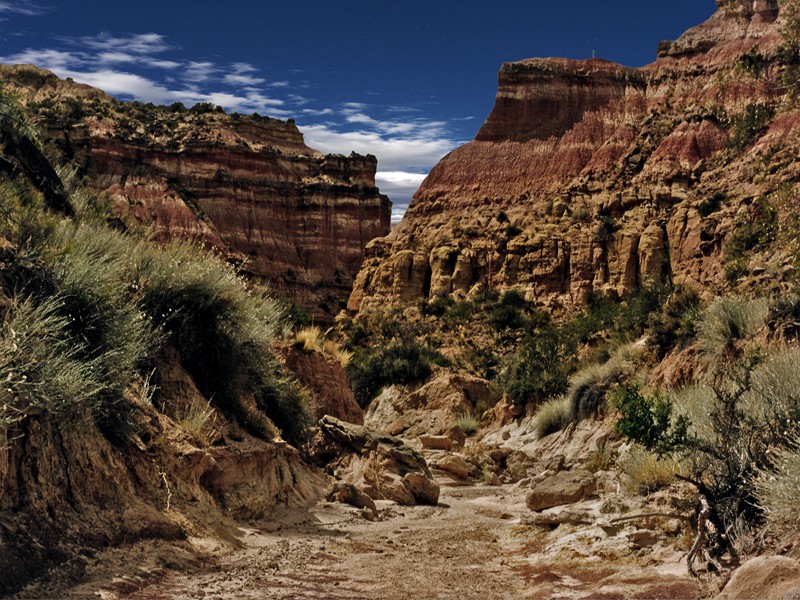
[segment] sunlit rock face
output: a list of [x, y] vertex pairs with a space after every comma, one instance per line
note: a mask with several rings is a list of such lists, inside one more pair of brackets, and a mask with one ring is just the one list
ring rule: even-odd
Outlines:
[[[520, 289], [542, 306], [569, 311], [581, 305], [589, 292], [602, 292], [625, 298], [639, 286], [667, 281], [711, 291], [727, 284], [723, 266], [724, 243], [742, 209], [800, 172], [797, 156], [800, 118], [782, 104], [781, 65], [777, 57], [782, 25], [774, 0], [718, 2], [720, 9], [707, 21], [675, 40], [660, 43], [656, 62], [636, 70], [601, 60], [530, 59], [502, 65], [495, 107], [473, 141], [443, 157], [417, 192], [401, 224], [388, 236], [370, 243], [347, 308], [351, 313], [387, 305], [406, 305], [438, 295], [467, 291], [478, 285]], [[737, 143], [736, 128], [748, 109], [769, 103], [777, 112], [747, 143]], [[725, 201], [710, 213], [699, 206], [717, 194], [724, 194]], [[745, 65], [762, 56], [766, 66], [757, 73]]]
[[95, 89], [58, 78], [50, 72], [28, 66], [3, 66], [0, 72], [4, 85], [16, 91], [43, 123], [65, 157], [73, 161], [95, 189], [109, 195], [117, 213], [151, 225], [161, 240], [187, 238], [204, 243], [235, 263], [245, 275], [268, 283], [274, 294], [306, 308], [317, 321], [328, 322], [344, 306], [364, 257], [366, 243], [390, 232], [391, 203], [375, 186], [376, 157], [324, 155], [306, 146], [296, 123], [256, 116], [226, 115], [211, 108], [188, 110], [183, 108], [120, 103]]

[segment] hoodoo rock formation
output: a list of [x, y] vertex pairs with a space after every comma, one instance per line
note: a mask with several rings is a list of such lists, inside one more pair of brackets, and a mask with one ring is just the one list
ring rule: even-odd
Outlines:
[[657, 61], [640, 69], [628, 68], [602, 60], [529, 59], [502, 66], [495, 108], [473, 141], [449, 154], [433, 169], [414, 198], [402, 224], [388, 236], [371, 242], [348, 305], [350, 313], [387, 304], [403, 305], [455, 292], [467, 292], [478, 284], [502, 288], [517, 287], [545, 307], [570, 309], [581, 304], [589, 291], [625, 297], [639, 286], [667, 281], [713, 291], [742, 275], [769, 271], [764, 278], [779, 286], [786, 263], [780, 255], [761, 257], [764, 261], [726, 269], [726, 245], [738, 223], [751, 218], [761, 200], [769, 197], [780, 218], [779, 183], [794, 179], [800, 169], [797, 157], [800, 118], [784, 104], [786, 64], [778, 58], [783, 24], [775, 0], [726, 0], [706, 23], [690, 30], [678, 40], [660, 44]]
[[0, 80], [6, 89], [15, 92], [42, 121], [62, 152], [89, 178], [95, 188], [110, 194], [117, 212], [153, 225], [160, 239], [189, 238], [206, 244], [234, 260], [246, 274], [268, 283], [276, 295], [306, 308], [317, 320], [328, 321], [343, 307], [364, 256], [364, 248], [371, 239], [389, 233], [391, 204], [375, 186], [376, 159], [372, 156], [323, 155], [305, 145], [303, 135], [292, 120], [283, 121], [257, 116], [227, 115], [206, 104], [187, 110], [181, 105], [166, 107], [119, 102], [95, 89], [58, 78], [48, 71], [29, 66], [0, 66]]

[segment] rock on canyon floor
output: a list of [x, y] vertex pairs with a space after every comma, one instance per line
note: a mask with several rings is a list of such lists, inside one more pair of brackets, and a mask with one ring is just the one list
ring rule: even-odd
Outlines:
[[[236, 545], [224, 545], [204, 539], [192, 539], [193, 551], [201, 550], [202, 558], [198, 559], [187, 548], [165, 547], [146, 542], [98, 555], [86, 568], [87, 580], [77, 586], [58, 590], [57, 597], [150, 600], [178, 598], [240, 599], [393, 599], [626, 598], [657, 598], [698, 597], [704, 595], [697, 583], [687, 577], [681, 555], [649, 565], [635, 554], [623, 553], [614, 557], [592, 556], [591, 535], [581, 541], [581, 531], [569, 529], [558, 533], [574, 538], [576, 551], [561, 555], [558, 561], [541, 553], [551, 532], [526, 522], [531, 513], [525, 506], [525, 491], [517, 486], [443, 486], [439, 506], [405, 507], [378, 501], [379, 519], [369, 522], [360, 511], [344, 505], [322, 502], [306, 513], [286, 514], [274, 522], [235, 531]], [[44, 589], [30, 589], [20, 597], [41, 597]]]

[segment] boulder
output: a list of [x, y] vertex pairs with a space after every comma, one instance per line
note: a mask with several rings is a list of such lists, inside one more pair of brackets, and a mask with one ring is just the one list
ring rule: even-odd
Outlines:
[[453, 442], [449, 437], [442, 435], [420, 435], [419, 439], [424, 449], [443, 450], [448, 451], [452, 450]]
[[717, 600], [751, 599], [758, 598], [763, 600], [796, 598], [800, 597], [800, 562], [791, 558], [780, 556], [761, 556], [748, 561], [736, 570]]
[[471, 470], [469, 465], [463, 457], [455, 454], [449, 454], [433, 463], [433, 466], [454, 476], [459, 479], [467, 479]]
[[578, 469], [571, 471], [562, 471], [554, 474], [535, 484], [533, 488], [526, 498], [526, 504], [532, 511], [540, 511], [548, 508], [575, 503], [584, 499], [592, 494], [596, 487], [596, 480], [593, 474], [587, 471]]
[[346, 504], [362, 509], [368, 509], [377, 515], [377, 509], [374, 500], [367, 494], [352, 484], [341, 482], [336, 482], [331, 485], [326, 494], [326, 500], [330, 502], [338, 502]]
[[320, 420], [320, 431], [330, 446], [336, 448], [336, 458], [326, 467], [334, 476], [361, 489], [373, 498], [391, 500], [403, 505], [426, 504], [437, 504], [439, 495], [439, 487], [434, 480], [423, 456], [400, 439], [367, 427], [346, 423], [329, 415]]

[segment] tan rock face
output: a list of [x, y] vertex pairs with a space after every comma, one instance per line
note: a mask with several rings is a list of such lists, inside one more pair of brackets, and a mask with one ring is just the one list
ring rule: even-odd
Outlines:
[[[516, 286], [545, 307], [569, 309], [581, 305], [588, 291], [607, 291], [624, 298], [641, 285], [665, 280], [713, 289], [726, 285], [722, 267], [724, 244], [740, 206], [793, 178], [799, 169], [795, 158], [776, 162], [770, 153], [789, 146], [797, 156], [798, 119], [790, 112], [777, 117], [749, 143], [736, 146], [736, 121], [750, 104], [781, 102], [780, 65], [774, 55], [782, 40], [775, 1], [726, 2], [712, 18], [675, 41], [662, 44], [657, 62], [637, 70], [600, 60], [529, 59], [501, 67], [496, 105], [475, 140], [449, 154], [433, 169], [414, 198], [403, 222], [387, 237], [371, 242], [348, 304], [351, 313], [388, 304], [403, 305], [439, 295], [471, 290], [476, 284], [505, 288]], [[736, 67], [742, 54], [758, 52], [774, 64], [757, 78]], [[727, 202], [713, 215], [701, 216], [696, 207], [719, 191], [727, 194]]]
[[277, 295], [306, 308], [317, 320], [328, 321], [343, 307], [364, 257], [364, 248], [371, 239], [389, 233], [391, 202], [375, 188], [376, 159], [372, 156], [325, 156], [306, 146], [303, 137], [293, 121], [121, 103], [92, 88], [60, 80], [48, 71], [24, 66], [0, 66], [0, 80], [24, 99], [32, 111], [41, 117], [67, 158], [72, 159], [97, 190], [109, 194], [118, 213], [152, 225], [161, 240], [187, 238], [205, 243], [238, 263], [245, 274], [268, 283]]

